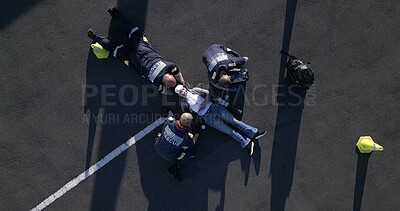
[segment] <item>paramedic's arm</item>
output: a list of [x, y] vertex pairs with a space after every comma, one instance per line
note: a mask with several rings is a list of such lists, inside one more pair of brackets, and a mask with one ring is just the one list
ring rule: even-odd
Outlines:
[[229, 89], [230, 88], [226, 88], [222, 86], [217, 82], [218, 83], [211, 81], [210, 82], [211, 84], [217, 88], [221, 90], [223, 90], [228, 91]]

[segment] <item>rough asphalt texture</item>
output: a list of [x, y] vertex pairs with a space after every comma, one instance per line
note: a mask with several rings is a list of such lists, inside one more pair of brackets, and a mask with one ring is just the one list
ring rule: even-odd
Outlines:
[[[54, 202], [45, 210], [317, 210], [399, 210], [400, 206], [400, 145], [399, 138], [400, 113], [397, 106], [400, 101], [399, 69], [400, 63], [400, 1], [355, 0], [351, 1], [212, 1], [208, 0], [198, 1], [93, 1], [41, 0], [9, 1], [2, 0], [0, 8], [0, 81], [0, 119], [0, 210], [30, 210], [65, 184], [159, 117], [161, 105], [175, 100], [152, 96], [152, 89], [137, 73], [117, 59], [98, 60], [90, 50], [86, 30], [90, 27], [124, 43], [123, 34], [106, 11], [113, 3], [128, 18], [143, 28], [152, 44], [164, 58], [176, 62], [187, 80], [193, 85], [207, 82], [206, 70], [201, 60], [201, 53], [213, 43], [221, 43], [250, 58], [248, 66], [251, 74], [246, 88], [244, 100], [235, 102], [244, 106], [243, 121], [267, 131], [267, 135], [257, 143], [254, 157], [250, 159], [233, 139], [208, 127], [202, 133], [197, 148], [197, 158], [183, 173], [185, 180], [178, 184], [165, 171], [167, 164], [154, 152], [153, 139], [158, 131], [154, 131], [86, 180]], [[306, 61], [310, 61], [316, 76], [315, 85], [306, 92], [289, 87], [284, 77], [284, 64], [287, 58], [278, 54], [282, 48]], [[358, 155], [355, 145], [360, 135], [371, 135], [386, 151], [369, 155]]]

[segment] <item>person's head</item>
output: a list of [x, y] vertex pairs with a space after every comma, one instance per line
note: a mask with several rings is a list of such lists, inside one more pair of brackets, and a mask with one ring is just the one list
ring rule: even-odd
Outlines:
[[168, 73], [167, 73], [163, 75], [162, 80], [163, 84], [168, 87], [171, 88], [175, 86], [177, 82], [176, 81], [175, 77]]
[[180, 118], [180, 122], [182, 126], [187, 127], [191, 125], [189, 124], [191, 124], [193, 120], [193, 116], [189, 113], [183, 113]]
[[229, 76], [230, 75], [222, 75], [218, 81], [219, 85], [225, 88], [228, 88], [231, 82], [231, 80]]
[[187, 93], [187, 89], [182, 86], [183, 85], [178, 85], [177, 87], [176, 85], [175, 92], [176, 93], [180, 96], [182, 97], [186, 97]]

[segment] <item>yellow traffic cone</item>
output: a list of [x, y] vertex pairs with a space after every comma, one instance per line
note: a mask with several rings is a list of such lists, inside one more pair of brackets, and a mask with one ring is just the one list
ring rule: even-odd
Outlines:
[[358, 141], [356, 145], [362, 154], [363, 153], [370, 153], [373, 151], [383, 151], [383, 147], [373, 141], [373, 139], [369, 136], [361, 136]]

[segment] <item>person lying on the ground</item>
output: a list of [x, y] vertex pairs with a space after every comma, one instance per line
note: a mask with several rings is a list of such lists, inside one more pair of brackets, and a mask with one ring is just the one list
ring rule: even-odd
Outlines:
[[[188, 89], [182, 86], [183, 85], [179, 85], [175, 88], [175, 92], [181, 97], [181, 103], [188, 106], [192, 112], [197, 113], [203, 119], [205, 123], [214, 128], [228, 135], [236, 140], [240, 144], [242, 148], [246, 148], [248, 151], [250, 156], [252, 156], [254, 147], [254, 141], [259, 139], [266, 134], [266, 131], [261, 131], [236, 119], [231, 113], [222, 106], [216, 103], [212, 103], [208, 90], [197, 88]], [[244, 135], [243, 135], [236, 130], [240, 130]], [[230, 127], [228, 124], [232, 125], [234, 128]]]
[[222, 90], [235, 91], [237, 90], [236, 84], [247, 81], [248, 79], [248, 75], [247, 70], [243, 68], [247, 63], [249, 57], [242, 57], [236, 52], [231, 49], [224, 46], [220, 44], [213, 44], [203, 53], [202, 58], [203, 62], [208, 70], [208, 78], [210, 83], [217, 88]]
[[114, 6], [107, 10], [113, 18], [116, 19], [122, 29], [126, 31], [132, 47], [129, 47], [115, 42], [108, 39], [103, 35], [91, 29], [88, 30], [88, 36], [95, 42], [108, 51], [115, 57], [119, 58], [125, 61], [125, 64], [132, 66], [141, 76], [149, 80], [152, 84], [157, 86], [159, 91], [164, 94], [173, 94], [174, 87], [179, 83], [187, 86], [182, 74], [175, 64], [164, 59], [158, 54], [150, 44], [147, 39], [137, 26], [135, 26], [128, 21]]

